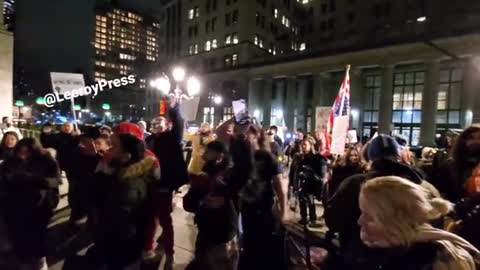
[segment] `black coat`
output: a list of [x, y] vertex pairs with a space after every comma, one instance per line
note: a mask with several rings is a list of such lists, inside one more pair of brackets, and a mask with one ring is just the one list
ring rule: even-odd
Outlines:
[[328, 201], [325, 213], [326, 223], [330, 231], [339, 233], [341, 247], [347, 253], [346, 256], [356, 256], [357, 249], [363, 245], [360, 239], [360, 229], [357, 223], [360, 213], [358, 201], [362, 184], [370, 179], [377, 177], [394, 175], [408, 179], [415, 183], [422, 184], [423, 176], [417, 170], [407, 165], [389, 160], [384, 159], [373, 162], [371, 171], [365, 174], [355, 175], [344, 180], [340, 185], [337, 191]]
[[170, 109], [169, 114], [173, 128], [169, 131], [158, 134], [154, 134], [148, 137], [146, 140], [147, 147], [154, 153], [160, 163], [162, 180], [160, 182], [160, 187], [169, 189], [172, 191], [177, 189], [188, 182], [188, 176], [187, 165], [183, 156], [182, 141], [184, 126], [184, 122], [177, 107], [173, 109]]
[[8, 232], [16, 253], [22, 259], [40, 258], [46, 255], [46, 243], [47, 227], [50, 219], [59, 201], [59, 194], [58, 187], [61, 183], [59, 167], [57, 163], [49, 154], [45, 153], [29, 162], [25, 163], [15, 157], [9, 158], [1, 165], [0, 170], [1, 192], [2, 190], [1, 203], [5, 217]]
[[431, 242], [425, 242], [423, 243], [416, 243], [408, 248], [401, 247], [383, 248], [366, 248], [358, 252], [356, 260], [348, 264], [343, 264], [337, 265], [327, 268], [327, 270], [332, 269], [352, 270], [356, 269], [369, 270], [376, 270], [380, 269], [385, 270], [432, 270], [432, 265], [436, 258], [439, 247], [438, 244]]
[[61, 169], [62, 170], [68, 173], [70, 172], [71, 168], [75, 166], [73, 163], [73, 157], [72, 153], [78, 145], [78, 140], [75, 135], [70, 134], [66, 134], [61, 132], [61, 133], [50, 135], [53, 136], [51, 139], [53, 143], [53, 147], [57, 152], [57, 157], [56, 157]]

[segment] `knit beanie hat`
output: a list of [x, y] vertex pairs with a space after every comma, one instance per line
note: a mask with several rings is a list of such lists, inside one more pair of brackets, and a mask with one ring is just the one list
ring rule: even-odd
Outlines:
[[143, 133], [138, 125], [131, 123], [127, 122], [123, 122], [119, 124], [115, 126], [114, 125], [113, 131], [114, 133], [119, 134], [131, 134], [138, 138], [139, 140], [143, 140]]
[[380, 134], [369, 142], [368, 151], [367, 149], [368, 155], [368, 159], [372, 161], [383, 158], [392, 157], [400, 157], [400, 147], [396, 140], [392, 137], [384, 134]]

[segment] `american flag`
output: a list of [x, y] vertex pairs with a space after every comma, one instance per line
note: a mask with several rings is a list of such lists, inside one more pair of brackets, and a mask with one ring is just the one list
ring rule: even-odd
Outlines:
[[330, 153], [332, 141], [331, 135], [335, 121], [335, 118], [341, 116], [346, 116], [350, 115], [350, 81], [349, 74], [350, 66], [347, 66], [345, 77], [340, 88], [339, 92], [336, 97], [331, 111], [325, 132], [325, 146], [324, 153]]

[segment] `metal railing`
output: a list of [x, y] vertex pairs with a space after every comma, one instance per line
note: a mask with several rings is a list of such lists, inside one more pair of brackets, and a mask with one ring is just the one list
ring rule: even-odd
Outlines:
[[37, 130], [33, 130], [20, 128], [20, 130], [22, 134], [23, 137], [28, 138], [36, 138], [34, 139], [40, 140], [40, 136], [41, 132]]

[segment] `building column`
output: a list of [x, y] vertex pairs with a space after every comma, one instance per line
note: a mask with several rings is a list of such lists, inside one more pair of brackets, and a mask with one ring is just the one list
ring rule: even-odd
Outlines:
[[364, 79], [362, 75], [362, 70], [357, 68], [353, 68], [350, 73], [351, 87], [350, 85], [351, 101], [351, 129], [355, 129], [360, 137], [363, 132], [363, 117], [362, 119], [365, 100], [365, 83]]
[[273, 78], [265, 78], [263, 82], [263, 100], [262, 107], [263, 109], [259, 111], [263, 111], [262, 118], [263, 126], [265, 127], [269, 127], [271, 123], [272, 99]]
[[332, 106], [333, 102], [328, 105], [327, 97], [328, 95], [327, 89], [327, 85], [328, 81], [331, 77], [330, 73], [321, 73], [314, 76], [313, 81], [314, 85], [313, 92], [313, 99], [311, 103], [312, 109], [313, 109], [311, 123], [312, 131], [315, 131], [316, 127], [316, 108], [326, 106]]
[[440, 86], [440, 60], [431, 60], [425, 64], [426, 68], [425, 85], [423, 92], [422, 99], [422, 110], [421, 123], [420, 140], [419, 144], [423, 146], [435, 146], [436, 120], [437, 102], [439, 86]]
[[295, 109], [296, 107], [297, 113], [297, 119], [296, 126], [293, 128], [299, 128], [306, 131], [307, 130], [306, 117], [307, 110], [306, 101], [307, 92], [308, 84], [308, 78], [304, 77], [305, 78], [300, 78], [296, 81], [298, 82], [297, 87], [297, 95], [293, 97], [296, 102]]
[[462, 101], [461, 122], [463, 129], [475, 123], [480, 123], [480, 99], [479, 90], [480, 79], [478, 75], [480, 72], [480, 68], [477, 66], [480, 62], [480, 57], [473, 57], [469, 59], [466, 65], [464, 73], [464, 84], [462, 96]]
[[382, 86], [380, 96], [379, 121], [379, 133], [390, 134], [392, 130], [392, 120], [393, 98], [393, 83], [394, 65], [384, 65], [382, 72]]
[[[263, 84], [263, 80], [257, 79], [252, 79], [249, 81], [248, 88], [248, 96], [247, 105], [249, 113], [255, 117], [256, 117], [259, 122], [261, 121], [261, 115], [260, 111], [261, 107], [260, 105], [263, 99], [263, 93], [262, 88]], [[257, 111], [259, 115], [255, 115]]]
[[286, 90], [287, 92], [285, 104], [286, 104], [284, 114], [285, 124], [289, 130], [294, 130], [295, 109], [299, 107], [296, 106], [296, 102], [299, 93], [297, 91], [296, 86], [297, 80], [296, 82], [296, 77], [288, 77], [286, 80]]
[[[12, 116], [13, 112], [13, 34], [3, 29], [3, 21], [0, 25], [0, 87], [1, 91], [0, 102], [0, 117], [7, 116]], [[3, 7], [3, 2], [4, 1], [0, 0], [0, 7]], [[0, 13], [4, 13], [1, 10]]]

